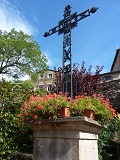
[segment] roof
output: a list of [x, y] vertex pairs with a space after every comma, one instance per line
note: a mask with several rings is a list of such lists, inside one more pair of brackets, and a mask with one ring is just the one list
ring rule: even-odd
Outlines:
[[[119, 70], [120, 71], [120, 60], [119, 60], [119, 57], [120, 57], [120, 48], [116, 50], [116, 54], [114, 58], [113, 62], [111, 67], [111, 73], [112, 71], [118, 71]], [[118, 62], [117, 61], [118, 61]], [[118, 63], [118, 64], [117, 64]]]

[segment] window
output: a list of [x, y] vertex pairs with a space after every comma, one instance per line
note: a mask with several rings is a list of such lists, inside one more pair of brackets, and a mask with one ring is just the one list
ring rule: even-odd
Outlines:
[[112, 76], [106, 76], [104, 77], [106, 81], [112, 80]]
[[40, 79], [43, 79], [44, 77], [44, 75], [40, 75]]
[[48, 74], [48, 78], [52, 78], [52, 74]]
[[52, 85], [47, 85], [47, 91], [51, 91], [52, 89]]
[[43, 85], [39, 85], [39, 88], [43, 88], [44, 86]]

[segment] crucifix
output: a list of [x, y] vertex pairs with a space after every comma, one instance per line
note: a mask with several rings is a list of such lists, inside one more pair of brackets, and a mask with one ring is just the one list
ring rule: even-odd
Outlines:
[[67, 5], [65, 8], [64, 13], [64, 17], [63, 19], [59, 21], [57, 26], [51, 29], [47, 32], [45, 32], [44, 37], [47, 37], [57, 32], [58, 32], [58, 35], [63, 34], [63, 50], [62, 67], [61, 69], [62, 73], [62, 93], [68, 92], [72, 98], [73, 95], [72, 78], [72, 53], [71, 48], [72, 44], [71, 35], [71, 30], [76, 27], [77, 27], [79, 21], [91, 15], [91, 13], [95, 13], [97, 11], [98, 7], [94, 7], [89, 10], [89, 9], [79, 14], [76, 12], [72, 14], [71, 13], [71, 9], [70, 5]]

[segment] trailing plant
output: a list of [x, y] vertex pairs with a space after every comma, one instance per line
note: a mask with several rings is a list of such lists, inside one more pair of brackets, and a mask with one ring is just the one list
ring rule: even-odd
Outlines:
[[41, 121], [45, 119], [56, 118], [57, 118], [57, 110], [63, 107], [69, 106], [68, 107], [70, 108], [71, 112], [71, 116], [78, 116], [82, 114], [82, 111], [86, 110], [84, 109], [89, 109], [93, 110], [96, 116], [97, 116], [97, 120], [103, 124], [105, 123], [116, 116], [117, 115], [115, 110], [112, 107], [109, 101], [109, 99], [104, 99], [99, 95], [95, 95], [95, 94], [91, 96], [81, 95], [83, 96], [76, 96], [75, 99], [71, 99], [71, 98], [65, 95], [62, 95], [62, 93], [58, 94], [54, 93], [55, 94], [49, 94], [42, 97], [38, 95], [34, 96], [31, 96], [28, 101], [24, 102], [20, 109], [20, 113], [18, 115], [20, 121], [26, 121], [24, 120], [35, 121]]
[[103, 98], [98, 94], [94, 94], [91, 96], [86, 96], [85, 94], [83, 95], [74, 97], [76, 98], [74, 99], [73, 100], [73, 106], [71, 107], [71, 111], [74, 117], [74, 113], [76, 117], [77, 113], [78, 115], [82, 113], [85, 109], [89, 109], [93, 111], [96, 116], [98, 121], [103, 124], [110, 120], [111, 119], [117, 116], [116, 112], [112, 107], [112, 106], [109, 101], [109, 99], [105, 99]]

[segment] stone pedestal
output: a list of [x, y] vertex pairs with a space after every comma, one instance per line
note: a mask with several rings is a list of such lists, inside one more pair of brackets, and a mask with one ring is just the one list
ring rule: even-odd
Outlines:
[[98, 138], [98, 134], [101, 130], [103, 127], [96, 121], [95, 121], [83, 116], [79, 116], [81, 117], [64, 118], [60, 118], [55, 120], [47, 120], [45, 121], [41, 124], [36, 124], [29, 122], [26, 124], [34, 130], [33, 134], [34, 138], [33, 160], [98, 160], [98, 147], [97, 142]]

